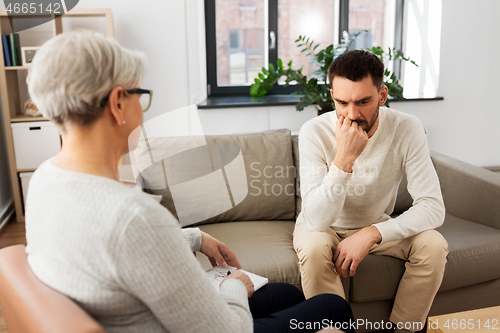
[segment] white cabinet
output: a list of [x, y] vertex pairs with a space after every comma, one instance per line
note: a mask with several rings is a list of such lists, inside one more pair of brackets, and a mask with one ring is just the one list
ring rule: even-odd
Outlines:
[[56, 155], [61, 150], [61, 144], [60, 135], [56, 125], [49, 121], [42, 121], [38, 122], [19, 122], [11, 124], [15, 155], [16, 164], [17, 170], [35, 169], [44, 161]]

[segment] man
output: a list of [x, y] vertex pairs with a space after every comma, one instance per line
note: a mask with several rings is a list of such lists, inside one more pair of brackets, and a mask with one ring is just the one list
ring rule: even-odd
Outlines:
[[[332, 293], [345, 297], [340, 277], [354, 276], [358, 265], [369, 253], [396, 257], [406, 261], [406, 269], [398, 288], [390, 319], [394, 327], [410, 329], [417, 323], [424, 323], [428, 312], [442, 280], [448, 249], [446, 240], [434, 229], [443, 223], [445, 211], [437, 175], [431, 161], [423, 126], [416, 117], [383, 107], [388, 95], [388, 88], [383, 85], [384, 65], [378, 57], [366, 51], [348, 51], [334, 60], [329, 69], [328, 76], [336, 111], [327, 113], [304, 124], [300, 132], [299, 140], [302, 207], [294, 233], [294, 247], [298, 255], [302, 279], [302, 285], [306, 298], [322, 293]], [[413, 199], [413, 206], [397, 218], [391, 218], [403, 172], [407, 175], [409, 193]]]

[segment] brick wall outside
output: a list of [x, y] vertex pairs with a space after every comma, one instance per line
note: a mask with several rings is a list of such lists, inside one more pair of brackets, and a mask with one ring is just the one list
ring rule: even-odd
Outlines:
[[373, 46], [379, 46], [383, 47], [384, 43], [384, 22], [385, 6], [386, 0], [350, 0], [349, 29], [350, 31], [355, 30], [369, 30], [372, 35]]

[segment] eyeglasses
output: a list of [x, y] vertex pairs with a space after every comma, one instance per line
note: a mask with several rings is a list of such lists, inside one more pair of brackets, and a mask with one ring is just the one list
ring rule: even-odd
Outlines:
[[[144, 112], [148, 110], [151, 104], [153, 92], [152, 90], [149, 90], [137, 88], [133, 89], [125, 90], [126, 93], [131, 94], [140, 94], [139, 100], [143, 111]], [[104, 107], [108, 100], [110, 95], [108, 94], [106, 97], [99, 102], [97, 106], [100, 107]]]

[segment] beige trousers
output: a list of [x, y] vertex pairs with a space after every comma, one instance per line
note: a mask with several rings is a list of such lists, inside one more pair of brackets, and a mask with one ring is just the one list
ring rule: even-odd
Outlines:
[[[435, 296], [442, 282], [448, 249], [448, 244], [442, 235], [434, 230], [428, 230], [409, 238], [375, 245], [371, 249], [369, 253], [379, 255], [386, 255], [406, 260], [405, 271], [398, 287], [390, 319], [394, 323], [424, 323]], [[296, 225], [294, 233], [294, 248], [298, 255], [303, 291], [307, 299], [321, 293], [332, 293], [345, 297], [344, 291], [340, 277], [336, 274], [332, 260], [334, 252], [339, 242], [360, 230], [336, 230], [331, 228], [325, 232], [317, 232], [309, 231], [306, 225], [302, 223]]]

